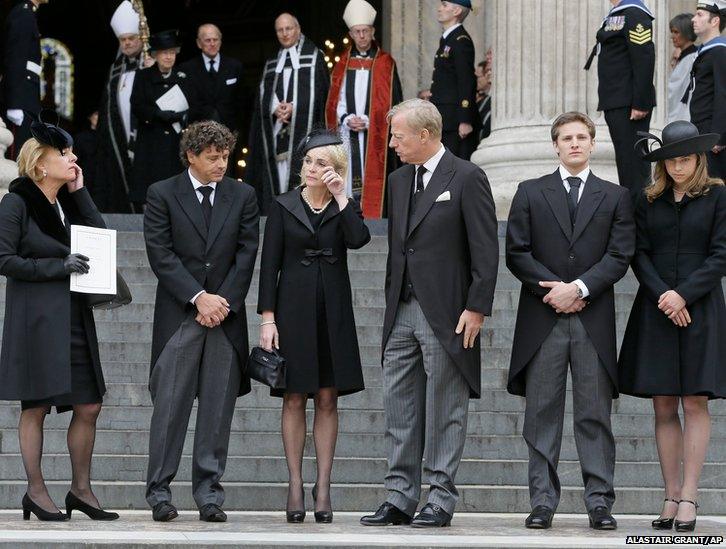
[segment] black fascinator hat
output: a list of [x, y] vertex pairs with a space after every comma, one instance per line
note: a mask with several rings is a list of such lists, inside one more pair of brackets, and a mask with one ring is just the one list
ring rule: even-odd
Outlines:
[[[700, 134], [696, 126], [688, 121], [681, 120], [672, 122], [664, 127], [661, 138], [647, 132], [638, 132], [638, 136], [643, 137], [635, 143], [635, 148], [644, 159], [651, 162], [706, 152], [712, 149], [717, 143], [721, 136], [715, 133]], [[659, 147], [655, 148], [651, 147], [657, 142]]]
[[304, 155], [312, 149], [331, 145], [339, 145], [343, 144], [341, 137], [337, 134], [326, 129], [312, 130], [301, 142], [298, 148], [299, 154]]
[[[58, 149], [61, 153], [65, 149], [73, 146], [73, 137], [67, 132], [59, 127], [59, 115], [54, 111], [45, 109], [41, 111], [36, 117], [32, 113], [28, 113], [32, 120], [30, 130], [33, 137], [42, 144]], [[54, 116], [55, 123], [48, 122]]]

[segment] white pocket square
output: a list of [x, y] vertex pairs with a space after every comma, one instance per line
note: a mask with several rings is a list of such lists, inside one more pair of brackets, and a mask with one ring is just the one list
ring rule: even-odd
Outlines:
[[447, 201], [451, 199], [450, 191], [446, 191], [438, 196], [435, 201], [436, 202], [440, 202]]
[[237, 82], [237, 78], [226, 79], [226, 85], [231, 85], [236, 83]]

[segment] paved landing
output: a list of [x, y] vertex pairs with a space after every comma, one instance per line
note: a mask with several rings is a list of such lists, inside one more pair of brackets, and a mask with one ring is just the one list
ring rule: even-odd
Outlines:
[[[692, 543], [726, 547], [726, 517], [699, 517], [697, 530], [689, 537], [671, 532], [656, 532], [650, 528], [651, 516], [617, 515], [620, 527], [617, 531], [597, 532], [588, 528], [586, 515], [556, 514], [551, 531], [527, 531], [523, 526], [524, 514], [456, 514], [451, 528], [422, 530], [405, 527], [369, 528], [357, 523], [361, 513], [336, 513], [334, 524], [316, 525], [311, 512], [303, 525], [286, 524], [283, 512], [230, 512], [227, 524], [212, 524], [200, 522], [196, 512], [181, 512], [179, 519], [167, 524], [153, 523], [148, 512], [123, 510], [121, 520], [106, 523], [77, 518], [65, 523], [41, 523], [34, 518], [24, 522], [19, 511], [0, 511], [0, 547], [65, 549], [74, 547], [139, 549], [153, 547], [210, 547], [231, 546], [268, 548], [277, 547], [311, 547], [322, 548], [355, 547], [399, 548], [438, 547], [452, 548], [456, 547], [579, 548], [610, 548], [645, 542], [640, 536], [660, 536], [660, 542]], [[674, 536], [673, 540], [665, 539], [661, 534]]]

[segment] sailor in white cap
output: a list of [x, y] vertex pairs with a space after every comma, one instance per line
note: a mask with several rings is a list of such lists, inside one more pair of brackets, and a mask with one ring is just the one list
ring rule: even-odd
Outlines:
[[99, 124], [98, 128], [99, 144], [96, 167], [99, 177], [88, 178], [93, 182], [92, 195], [100, 211], [110, 213], [135, 213], [128, 197], [129, 179], [133, 156], [133, 143], [136, 125], [131, 113], [130, 99], [136, 72], [140, 66], [140, 59], [143, 46], [139, 29], [140, 18], [129, 0], [123, 0], [114, 13], [111, 20], [110, 25], [119, 42], [119, 50], [117, 56], [110, 69], [99, 111]]
[[[696, 12], [692, 20], [694, 30], [701, 44], [692, 68], [692, 88], [690, 100], [690, 108], [691, 122], [696, 125], [700, 133], [716, 133], [722, 136], [711, 151], [707, 153], [709, 176], [717, 178], [726, 179], [726, 114], [726, 39], [720, 35], [726, 26], [726, 0], [705, 0], [698, 2]], [[684, 102], [689, 98], [686, 94]]]
[[399, 166], [395, 154], [387, 147], [388, 129], [386, 114], [392, 106], [402, 101], [402, 90], [394, 59], [376, 43], [374, 24], [377, 12], [366, 0], [350, 0], [342, 15], [353, 43], [343, 54], [333, 70], [331, 78], [331, 88], [326, 105], [326, 125], [331, 130], [339, 130], [349, 149], [349, 167], [346, 186], [348, 194], [360, 202], [365, 218], [379, 218], [385, 215], [385, 187], [387, 175]]

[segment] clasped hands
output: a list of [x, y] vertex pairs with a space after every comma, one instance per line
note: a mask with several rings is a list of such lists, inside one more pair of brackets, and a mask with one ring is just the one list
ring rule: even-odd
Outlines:
[[347, 119], [346, 123], [349, 128], [353, 131], [357, 132], [366, 130], [367, 126], [366, 120], [359, 116], [352, 116]]
[[540, 281], [539, 286], [551, 289], [543, 299], [544, 303], [549, 305], [558, 313], [570, 314], [579, 312], [586, 306], [587, 302], [583, 299], [578, 297], [578, 287], [574, 282], [566, 283], [559, 281]]
[[687, 327], [691, 322], [691, 318], [686, 306], [686, 301], [674, 290], [668, 290], [659, 297], [658, 303], [658, 307], [677, 327]]
[[200, 294], [196, 299], [194, 303], [198, 312], [195, 320], [204, 327], [213, 328], [220, 325], [225, 318], [229, 315], [230, 307], [226, 299], [221, 296], [214, 294], [205, 293]]
[[280, 102], [275, 109], [274, 113], [276, 118], [283, 124], [289, 124], [293, 111], [293, 104], [285, 102]]

